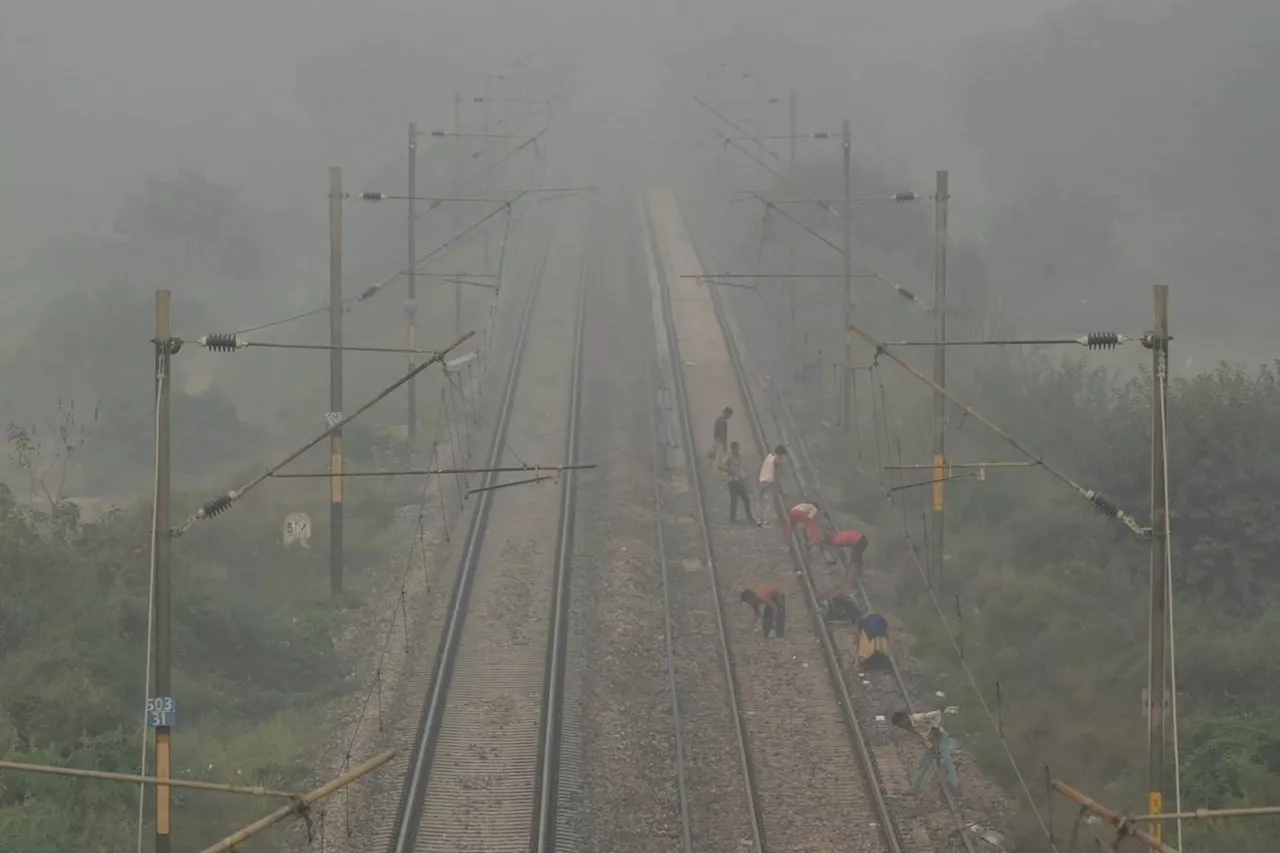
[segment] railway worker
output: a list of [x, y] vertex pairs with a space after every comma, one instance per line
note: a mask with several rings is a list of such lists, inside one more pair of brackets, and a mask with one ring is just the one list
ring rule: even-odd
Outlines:
[[771, 631], [775, 631], [774, 636], [780, 639], [785, 633], [785, 612], [786, 608], [785, 595], [778, 584], [766, 584], [756, 588], [743, 590], [740, 596], [741, 601], [751, 606], [756, 617], [762, 617], [762, 633], [767, 639]]
[[859, 664], [864, 669], [884, 669], [890, 666], [888, 635], [888, 622], [883, 615], [873, 612], [868, 612], [860, 617], [858, 621], [859, 632], [858, 651]]
[[786, 533], [787, 540], [791, 542], [797, 528], [803, 526], [807, 534], [803, 544], [806, 552], [815, 546], [822, 547], [823, 539], [818, 518], [819, 508], [817, 504], [804, 502], [792, 507], [788, 514]]
[[891, 719], [893, 725], [917, 735], [925, 742], [926, 748], [918, 762], [912, 788], [918, 790], [927, 771], [933, 764], [938, 764], [943, 772], [943, 778], [953, 793], [958, 793], [959, 783], [953, 755], [955, 742], [943, 726], [943, 714], [957, 714], [958, 708], [951, 706], [944, 709], [912, 714], [901, 710], [894, 712]]
[[731, 524], [736, 524], [737, 504], [741, 502], [744, 510], [747, 522], [758, 526], [760, 524], [752, 515], [751, 504], [748, 491], [746, 487], [742, 471], [742, 461], [739, 442], [730, 443], [728, 455], [720, 467], [726, 477], [730, 503], [729, 512], [729, 520]]
[[823, 602], [823, 612], [825, 620], [829, 622], [835, 622], [846, 620], [853, 626], [857, 626], [861, 619], [861, 613], [855, 602], [846, 595], [835, 595]]
[[769, 499], [775, 494], [780, 494], [779, 482], [782, 472], [783, 461], [787, 454], [786, 448], [779, 443], [763, 460], [758, 477], [758, 494], [761, 516], [762, 526], [768, 526], [767, 519], [768, 515]]
[[728, 443], [728, 420], [734, 415], [731, 407], [725, 407], [720, 415], [715, 420], [713, 430], [713, 446], [709, 456], [716, 468], [720, 468], [729, 454]]
[[851, 586], [855, 578], [861, 574], [863, 567], [863, 559], [869, 544], [867, 536], [859, 531], [850, 529], [836, 531], [827, 539], [827, 544], [836, 549], [843, 549], [850, 562], [850, 570], [849, 575], [846, 579], [846, 584]]

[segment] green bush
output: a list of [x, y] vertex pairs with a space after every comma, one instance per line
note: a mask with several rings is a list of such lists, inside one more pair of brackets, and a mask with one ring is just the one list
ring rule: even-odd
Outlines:
[[[1145, 687], [1149, 546], [1115, 522], [1099, 517], [1082, 499], [1041, 471], [992, 472], [984, 482], [956, 483], [949, 490], [947, 575], [935, 589], [954, 631], [963, 631], [966, 663], [990, 702], [1000, 681], [1005, 735], [1026, 772], [1045, 766], [1118, 810], [1144, 811], [1146, 730], [1141, 691]], [[1275, 494], [1280, 494], [1280, 458], [1269, 445], [1275, 423], [1280, 422], [1280, 377], [1273, 366], [1253, 372], [1225, 365], [1170, 387], [1171, 500], [1184, 808], [1280, 803], [1280, 689], [1269, 675], [1280, 634], [1280, 542], [1273, 522]], [[1018, 363], [993, 359], [977, 372], [965, 394], [996, 422], [1088, 487], [1098, 489], [1146, 524], [1150, 514], [1151, 394], [1149, 376], [1125, 381], [1089, 366], [1086, 360], [1039, 357]], [[896, 578], [897, 602], [916, 638], [916, 653], [965, 710], [962, 735], [993, 776], [1017, 791], [1006, 757], [981, 714], [918, 574], [910, 568]], [[1273, 848], [1273, 829], [1261, 820], [1185, 827], [1186, 843], [1200, 849], [1262, 853]], [[1010, 458], [1009, 449], [975, 426], [963, 425], [952, 442], [953, 459]], [[1027, 831], [1024, 850], [1039, 850], [1044, 838]], [[1073, 817], [1060, 805], [1060, 820]]]
[[[342, 617], [326, 600], [327, 559], [323, 549], [282, 548], [278, 520], [284, 512], [258, 497], [256, 508], [236, 507], [240, 524], [206, 521], [173, 543], [172, 691], [180, 707], [172, 761], [175, 775], [291, 789], [302, 787], [309, 775], [307, 763], [326, 703], [351, 688], [350, 676], [332, 644]], [[0, 755], [12, 760], [129, 772], [138, 771], [147, 613], [150, 507], [139, 506], [110, 514], [99, 522], [55, 528], [48, 516], [20, 506], [0, 486]], [[131, 849], [136, 835], [137, 789], [129, 785], [7, 773], [0, 775], [0, 836], [5, 853], [58, 850], [117, 851]], [[265, 812], [260, 800], [175, 791], [174, 849], [198, 849]], [[372, 564], [376, 548], [367, 543], [390, 514], [376, 511], [353, 538], [354, 549]], [[354, 571], [357, 590], [364, 579]]]

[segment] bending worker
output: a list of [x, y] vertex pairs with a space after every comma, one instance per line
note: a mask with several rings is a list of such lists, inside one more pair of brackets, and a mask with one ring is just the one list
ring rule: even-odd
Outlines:
[[918, 790], [928, 768], [937, 762], [943, 772], [943, 778], [954, 794], [958, 792], [958, 777], [953, 756], [955, 742], [942, 726], [943, 714], [955, 714], [958, 710], [954, 705], [944, 709], [912, 714], [905, 711], [896, 711], [892, 716], [893, 725], [915, 734], [924, 740], [926, 748], [917, 765], [915, 777], [911, 788]]
[[789, 510], [786, 532], [787, 541], [791, 541], [798, 526], [803, 526], [807, 533], [807, 537], [804, 541], [804, 548], [807, 552], [815, 545], [822, 546], [822, 538], [820, 526], [818, 519], [819, 507], [814, 503], [800, 503]]
[[850, 529], [837, 531], [827, 540], [827, 544], [837, 549], [843, 549], [850, 562], [850, 573], [845, 582], [851, 585], [855, 577], [860, 576], [863, 568], [864, 556], [869, 544], [868, 536], [859, 531]]
[[857, 627], [862, 617], [857, 604], [848, 596], [837, 594], [822, 602], [823, 617], [829, 622], [838, 622], [846, 620], [853, 626]]
[[785, 628], [785, 595], [777, 584], [766, 584], [753, 590], [749, 589], [743, 590], [740, 596], [741, 601], [751, 606], [756, 617], [762, 617], [762, 633], [767, 639], [776, 626], [775, 637], [782, 638]]
[[872, 611], [862, 615], [858, 621], [859, 634], [858, 645], [858, 655], [860, 666], [864, 669], [888, 669], [891, 664], [888, 639], [888, 622], [883, 615]]

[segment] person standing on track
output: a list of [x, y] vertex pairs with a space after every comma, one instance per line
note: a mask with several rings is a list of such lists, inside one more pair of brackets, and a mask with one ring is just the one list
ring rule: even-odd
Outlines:
[[746, 589], [741, 592], [740, 600], [751, 606], [756, 617], [762, 617], [762, 632], [766, 639], [775, 628], [774, 636], [780, 639], [785, 633], [785, 595], [778, 584], [767, 584], [753, 589]]
[[864, 556], [869, 544], [868, 536], [859, 531], [850, 529], [837, 531], [830, 536], [826, 543], [835, 549], [843, 549], [850, 561], [849, 575], [846, 579], [846, 585], [851, 586], [856, 578], [860, 576], [863, 569]]
[[758, 478], [758, 494], [761, 517], [761, 526], [767, 526], [769, 499], [775, 494], [780, 494], [779, 482], [782, 472], [782, 465], [787, 452], [785, 447], [780, 444], [775, 447], [774, 451], [766, 456], [762, 463]]
[[742, 470], [742, 462], [739, 443], [735, 441], [730, 444], [728, 455], [720, 467], [727, 479], [727, 484], [730, 503], [729, 512], [729, 520], [730, 524], [736, 524], [736, 516], [737, 506], [740, 501], [744, 509], [747, 522], [759, 526], [760, 522], [756, 521], [752, 514], [750, 498], [744, 480]]
[[723, 464], [728, 455], [728, 420], [733, 416], [733, 409], [726, 406], [714, 422], [713, 433], [713, 446], [709, 456], [716, 468], [720, 468]]
[[953, 756], [955, 741], [943, 727], [942, 722], [943, 714], [954, 714], [959, 711], [954, 705], [944, 709], [912, 714], [902, 710], [894, 712], [891, 719], [893, 725], [915, 734], [924, 740], [926, 748], [918, 763], [912, 786], [913, 790], [918, 790], [929, 767], [938, 763], [945, 782], [954, 794], [958, 794], [959, 782]]

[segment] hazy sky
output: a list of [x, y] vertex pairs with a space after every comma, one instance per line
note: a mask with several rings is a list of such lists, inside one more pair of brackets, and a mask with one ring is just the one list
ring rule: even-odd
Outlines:
[[[1146, 288], [1156, 276], [1177, 286], [1221, 275], [1252, 295], [1268, 289], [1273, 263], [1260, 244], [1275, 215], [1266, 165], [1280, 122], [1280, 99], [1270, 94], [1280, 36], [1280, 4], [1272, 0], [1224, 0], [1211, 6], [1186, 0], [802, 0], [787, 4], [757, 0], [470, 0], [450, 4], [384, 0], [226, 0], [217, 4], [152, 0], [8, 0], [0, 9], [0, 271], [20, 269], [33, 250], [69, 234], [106, 229], [123, 194], [140, 186], [142, 177], [187, 167], [240, 187], [276, 230], [293, 235], [287, 251], [323, 262], [325, 168], [339, 163], [358, 187], [399, 177], [407, 121], [432, 129], [451, 126], [453, 91], [481, 92], [484, 73], [522, 57], [528, 70], [572, 86], [576, 107], [593, 115], [559, 122], [549, 138], [552, 159], [639, 178], [662, 162], [654, 141], [696, 135], [699, 128], [672, 125], [672, 77], [736, 98], [800, 91], [800, 130], [838, 130], [842, 116], [852, 117], [856, 154], [924, 186], [938, 167], [952, 171], [953, 229], [958, 236], [989, 235], [1024, 218], [1015, 205], [1048, 198], [1034, 213], [1045, 233], [1020, 236], [1013, 247], [1035, 262], [1041, 236], [1056, 240], [1061, 258], [1046, 265], [1060, 282], [1121, 276]], [[1073, 269], [1063, 234], [1088, 231], [1098, 210], [1113, 218], [1120, 268]], [[785, 105], [757, 112], [756, 132], [785, 132]], [[1066, 193], [1056, 200], [1031, 183], [1051, 181]]]
[[[538, 62], [587, 59], [584, 75], [633, 81], [661, 65], [628, 69], [625, 57], [662, 57], [680, 51], [694, 55], [710, 43], [725, 53], [734, 42], [739, 62], [784, 89], [799, 86], [811, 101], [839, 100], [879, 113], [866, 134], [929, 155], [956, 143], [939, 111], [947, 80], [944, 65], [961, 40], [974, 33], [1019, 26], [1056, 3], [1051, 0], [911, 0], [891, 3], [807, 2], [588, 2], [582, 0], [434, 3], [382, 0], [342, 3], [331, 0], [226, 0], [216, 3], [151, 0], [8, 0], [0, 11], [0, 115], [5, 130], [0, 182], [6, 189], [0, 204], [0, 258], [12, 265], [45, 231], [99, 220], [111, 208], [110, 199], [149, 172], [164, 172], [185, 165], [246, 186], [261, 197], [308, 178], [323, 184], [323, 174], [300, 174], [325, 162], [326, 139], [307, 134], [297, 96], [299, 67], [307, 58], [363, 43], [371, 66], [386, 52], [420, 51], [423, 75], [446, 92], [508, 55], [533, 55]], [[391, 127], [361, 127], [371, 147], [400, 141], [403, 121], [442, 122], [449, 118], [447, 101], [408, 115]]]

